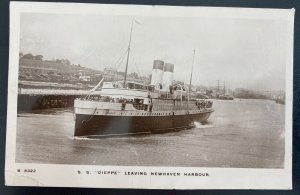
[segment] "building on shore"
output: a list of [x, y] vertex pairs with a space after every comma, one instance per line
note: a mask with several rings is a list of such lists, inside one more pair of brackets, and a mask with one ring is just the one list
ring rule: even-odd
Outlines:
[[31, 66], [20, 66], [19, 69], [20, 73], [23, 74], [33, 74], [31, 73], [40, 74], [55, 74], [57, 73], [57, 69], [53, 68], [36, 67]]

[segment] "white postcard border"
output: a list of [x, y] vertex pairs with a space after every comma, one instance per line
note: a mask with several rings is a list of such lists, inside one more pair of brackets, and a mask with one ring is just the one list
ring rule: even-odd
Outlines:
[[[73, 3], [43, 3], [21, 2], [11, 2], [10, 7], [10, 32], [8, 98], [7, 119], [6, 146], [5, 179], [6, 185], [19, 186], [60, 186], [79, 187], [122, 188], [177, 189], [292, 189], [292, 111], [293, 89], [293, 40], [294, 16], [295, 10], [271, 9], [229, 8], [193, 7], [157, 6], [127, 5], [105, 5]], [[16, 144], [17, 99], [18, 89], [18, 69], [20, 22], [20, 14], [25, 12], [36, 13], [61, 13], [127, 15], [132, 15], [157, 16], [198, 17], [240, 17], [252, 19], [276, 19], [288, 21], [288, 35], [290, 35], [287, 44], [286, 81], [285, 150], [285, 161], [283, 169], [260, 169], [238, 168], [217, 168], [195, 167], [147, 167], [125, 166], [98, 166], [49, 164], [15, 163]], [[180, 173], [181, 176], [159, 176], [151, 175], [151, 171], [153, 173], [157, 172]], [[191, 177], [183, 176], [184, 173], [208, 173], [209, 176]], [[136, 176], [129, 176], [124, 173], [132, 171], [147, 172], [147, 176], [140, 175]], [[96, 171], [116, 171], [118, 175], [111, 175], [95, 174]], [[34, 169], [36, 173], [21, 173], [17, 171], [19, 169]], [[87, 170], [94, 174], [85, 174]]]

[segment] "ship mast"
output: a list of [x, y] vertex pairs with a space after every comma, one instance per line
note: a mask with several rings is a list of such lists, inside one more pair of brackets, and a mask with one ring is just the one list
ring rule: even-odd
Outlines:
[[188, 104], [187, 109], [189, 109], [189, 103], [190, 95], [191, 87], [193, 72], [194, 61], [195, 55], [195, 50], [194, 48], [193, 53], [192, 67], [191, 72], [190, 79], [188, 91]]
[[127, 74], [129, 59], [130, 50], [131, 42], [133, 27], [133, 23], [134, 19], [133, 18], [131, 25], [131, 29], [129, 41], [127, 52], [127, 56], [126, 65], [124, 79], [124, 88], [126, 84]]
[[195, 48], [193, 51], [193, 57], [192, 66], [190, 78], [189, 87], [189, 93], [191, 91], [191, 87], [193, 72], [194, 61], [195, 55]]

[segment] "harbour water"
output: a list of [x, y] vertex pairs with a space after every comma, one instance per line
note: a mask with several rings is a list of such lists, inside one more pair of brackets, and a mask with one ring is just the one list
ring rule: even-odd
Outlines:
[[197, 167], [221, 167], [244, 168], [283, 168], [285, 149], [285, 106], [268, 100], [236, 100], [214, 100], [214, 106], [215, 111], [211, 116], [208, 123], [204, 125], [196, 124], [195, 128], [172, 133], [102, 138], [98, 139], [74, 139], [74, 118], [72, 108], [42, 110], [29, 113], [18, 113], [17, 122], [17, 135], [16, 162], [23, 163], [71, 164], [100, 165], [141, 166], [174, 166]]

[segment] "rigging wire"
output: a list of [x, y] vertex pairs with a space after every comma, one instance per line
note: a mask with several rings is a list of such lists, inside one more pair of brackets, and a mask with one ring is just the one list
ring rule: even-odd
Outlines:
[[113, 80], [116, 81], [116, 78], [118, 74], [118, 70], [123, 63], [124, 59], [125, 59], [125, 55], [122, 56], [124, 57], [122, 57], [120, 62], [118, 66], [116, 66], [116, 70], [117, 72], [114, 76]]
[[134, 56], [132, 52], [132, 51], [131, 49], [130, 53], [132, 57], [134, 64], [137, 70], [137, 72], [139, 75], [140, 76], [141, 76], [141, 72], [138, 65], [137, 64], [135, 60]]
[[121, 65], [126, 55], [125, 54], [127, 53], [128, 49], [126, 49], [121, 55], [118, 59], [114, 64], [113, 67], [116, 68], [117, 71], [120, 66], [120, 63]]
[[[189, 83], [190, 74], [189, 76], [190, 72], [190, 70], [186, 68], [184, 68], [181, 73], [181, 75], [184, 75], [185, 80], [182, 81], [185, 83]], [[183, 62], [182, 64], [185, 66], [185, 64], [190, 64], [189, 60], [190, 61], [189, 57], [188, 59], [187, 57]]]
[[125, 56], [123, 56], [120, 62], [119, 63], [118, 65], [117, 63], [116, 70], [120, 70], [119, 69], [122, 65], [125, 58]]
[[[127, 51], [126, 49], [115, 62], [112, 66], [109, 66], [112, 68], [116, 70], [117, 71], [122, 63], [123, 63], [124, 57], [125, 59], [125, 54]], [[116, 78], [117, 74], [114, 74], [113, 78], [111, 79], [114, 81], [116, 81]]]

